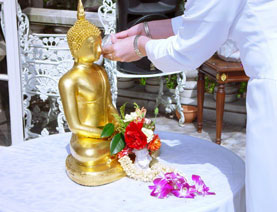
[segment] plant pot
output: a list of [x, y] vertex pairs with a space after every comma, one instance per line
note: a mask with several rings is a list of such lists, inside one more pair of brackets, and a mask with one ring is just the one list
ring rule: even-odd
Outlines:
[[184, 86], [182, 87], [186, 90], [197, 90], [197, 81], [186, 81]]
[[[225, 87], [225, 102], [228, 103], [233, 102], [237, 100], [237, 94], [239, 89], [237, 85], [235, 84], [231, 85], [233, 84], [228, 85], [228, 83]], [[218, 87], [217, 85], [214, 90], [214, 92], [213, 97], [215, 101], [216, 99]]]
[[135, 83], [134, 79], [130, 78], [118, 78], [117, 81], [117, 87], [120, 89], [125, 89], [133, 87]]
[[197, 90], [185, 90], [187, 89], [183, 90], [184, 91], [180, 92], [180, 96], [184, 98], [192, 98], [197, 96]]
[[[237, 94], [235, 93], [233, 94], [225, 94], [225, 103], [230, 103], [235, 101], [239, 98], [237, 98]], [[216, 102], [216, 99], [217, 93], [214, 93], [213, 96], [213, 98]]]
[[[197, 108], [196, 106], [186, 105], [182, 105], [184, 117], [185, 117], [185, 123], [192, 123], [195, 119], [197, 116]], [[180, 119], [180, 115], [178, 111], [176, 109], [176, 116], [178, 120]]]
[[153, 85], [160, 85], [160, 78], [158, 77], [154, 77], [152, 78], [146, 78], [146, 84]]
[[186, 76], [187, 81], [191, 81], [192, 79], [192, 81], [196, 80], [196, 79], [198, 76], [198, 70], [188, 70], [184, 71], [184, 72]]
[[175, 93], [175, 89], [169, 88], [168, 91], [169, 89], [169, 93], [174, 95]]
[[[154, 85], [146, 84], [145, 87], [145, 91], [149, 92], [150, 93], [154, 93], [158, 94], [160, 89], [160, 85]], [[165, 86], [163, 86], [163, 92], [166, 92], [167, 91], [167, 87]]]

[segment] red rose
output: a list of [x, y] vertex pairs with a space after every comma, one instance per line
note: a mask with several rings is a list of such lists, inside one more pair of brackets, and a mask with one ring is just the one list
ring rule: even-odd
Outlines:
[[147, 138], [146, 136], [141, 130], [143, 126], [143, 122], [137, 122], [137, 123], [133, 121], [134, 122], [130, 122], [128, 126], [126, 127], [125, 136], [125, 141], [128, 147], [133, 148], [139, 150], [139, 149], [143, 149], [147, 144]]

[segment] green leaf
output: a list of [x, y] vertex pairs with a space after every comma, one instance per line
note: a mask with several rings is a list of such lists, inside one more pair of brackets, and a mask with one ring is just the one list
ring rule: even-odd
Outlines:
[[114, 125], [112, 123], [108, 123], [107, 126], [106, 124], [101, 134], [101, 138], [106, 137], [107, 137], [111, 136], [114, 132]]
[[124, 132], [126, 127], [127, 127], [127, 124], [129, 123], [125, 123], [121, 118], [119, 114], [113, 113], [115, 114], [112, 114], [117, 121], [118, 121], [119, 125], [116, 130], [120, 132]]
[[140, 108], [138, 104], [134, 102], [133, 105], [134, 103], [134, 108], [136, 109], [140, 109]]
[[120, 112], [122, 119], [125, 119], [125, 108], [127, 103], [124, 103], [120, 108]]
[[119, 122], [122, 121], [122, 120], [119, 114], [118, 113], [114, 113], [111, 115], [113, 115], [115, 119]]
[[157, 116], [159, 112], [159, 108], [157, 106], [154, 111], [155, 116]]
[[122, 133], [118, 133], [120, 134], [116, 134], [113, 138], [110, 144], [110, 151], [111, 155], [117, 154], [119, 152], [124, 148], [126, 144], [125, 145], [124, 137]]
[[141, 78], [140, 80], [140, 84], [144, 86], [146, 85], [146, 79], [145, 78]]

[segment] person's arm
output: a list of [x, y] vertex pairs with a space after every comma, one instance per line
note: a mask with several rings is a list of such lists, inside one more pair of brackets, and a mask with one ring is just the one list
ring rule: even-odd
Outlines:
[[111, 35], [112, 45], [104, 46], [102, 49], [103, 56], [109, 59], [124, 62], [129, 62], [138, 60], [141, 58], [134, 52], [134, 39], [136, 35], [142, 36], [138, 40], [138, 48], [143, 56], [146, 56], [146, 51], [145, 46], [147, 42], [151, 39], [160, 39], [167, 38], [174, 35], [174, 30], [176, 34], [176, 30], [182, 22], [179, 17], [172, 19], [168, 19], [153, 21], [148, 22], [148, 26], [151, 38], [147, 37], [146, 34], [143, 23], [138, 24], [128, 29], [115, 34]]
[[[157, 20], [148, 22], [148, 26], [151, 37], [151, 38], [147, 37], [146, 34], [143, 24], [143, 23], [134, 26], [127, 30], [118, 33], [113, 36], [112, 41], [113, 39], [113, 43], [120, 42], [119, 39], [124, 39], [129, 37], [133, 40], [135, 35], [141, 35], [141, 36], [138, 40], [138, 48], [142, 54], [142, 56], [146, 56], [146, 51], [145, 46], [147, 42], [151, 39], [164, 39], [172, 36], [176, 34], [177, 34], [179, 27], [181, 27], [182, 23], [182, 18], [183, 17], [179, 16], [171, 19]], [[136, 59], [140, 59], [133, 51], [133, 56], [129, 58], [131, 59], [129, 60]], [[115, 60], [119, 57], [114, 57], [111, 59]], [[128, 62], [128, 60], [124, 60], [124, 59], [121, 61]], [[129, 47], [133, 49], [133, 46]], [[132, 55], [131, 51], [130, 54]]]
[[[170, 72], [184, 70], [192, 70], [200, 66], [205, 61], [211, 57], [216, 51], [227, 39], [232, 25], [245, 3], [245, 0], [236, 0], [232, 1], [224, 0], [187, 0], [185, 12], [183, 16], [172, 20], [170, 28], [176, 35], [163, 39], [150, 39], [145, 36], [141, 36], [138, 40], [138, 47], [143, 56], [147, 55], [148, 59], [159, 69], [165, 72]], [[123, 62], [129, 62], [141, 59], [136, 54], [134, 50], [134, 35], [123, 39], [117, 39], [115, 36], [112, 40], [113, 45], [110, 46], [103, 49], [104, 57]]]
[[[173, 35], [174, 35], [172, 26], [171, 21], [171, 19], [165, 19], [163, 20], [159, 20], [147, 22], [148, 24], [150, 34], [152, 39], [158, 39], [167, 38]], [[115, 37], [118, 39], [122, 39], [136, 35], [139, 35], [146, 36], [145, 28], [143, 23], [140, 23], [128, 29], [121, 32], [115, 34]]]
[[[159, 69], [165, 72], [169, 72], [183, 70], [187, 69], [190, 70], [197, 68], [205, 61], [211, 57], [221, 45], [225, 42], [229, 35], [233, 23], [244, 5], [245, 1], [241, 0], [227, 1], [229, 0], [212, 0], [208, 1], [204, 0], [188, 0], [185, 12], [181, 19], [176, 19], [176, 22], [172, 21], [173, 32], [177, 34], [166, 39], [152, 40], [148, 41], [141, 49], [145, 49], [149, 60]], [[177, 29], [174, 24], [179, 25]], [[180, 28], [180, 22], [182, 25]]]
[[148, 22], [149, 29], [151, 36], [152, 39], [162, 39], [167, 38], [174, 35], [173, 29], [172, 26], [171, 19], [168, 19], [164, 20], [160, 20]]

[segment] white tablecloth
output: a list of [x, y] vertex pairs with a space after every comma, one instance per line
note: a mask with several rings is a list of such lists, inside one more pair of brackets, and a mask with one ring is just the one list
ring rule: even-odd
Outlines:
[[87, 187], [81, 186], [71, 181], [67, 176], [65, 170], [65, 160], [68, 154], [69, 148], [70, 133], [45, 137], [28, 141], [19, 146], [5, 147], [0, 147], [0, 212], [33, 212], [37, 211], [46, 212], [76, 212], [143, 211], [166, 211], [170, 212], [175, 211], [196, 212], [194, 211], [217, 212], [245, 212], [244, 181], [244, 164], [242, 160], [230, 151], [222, 147], [207, 141], [180, 134], [173, 133], [159, 132], [159, 134], [162, 139], [162, 146], [160, 159], [164, 162], [168, 163], [185, 173], [187, 178], [190, 179], [192, 174], [200, 175], [211, 191], [216, 192], [216, 196], [207, 196], [203, 197], [199, 196], [195, 199], [179, 199], [173, 196], [166, 199], [159, 199], [150, 196], [149, 184], [136, 181], [126, 177], [116, 182], [107, 185], [96, 187]]

